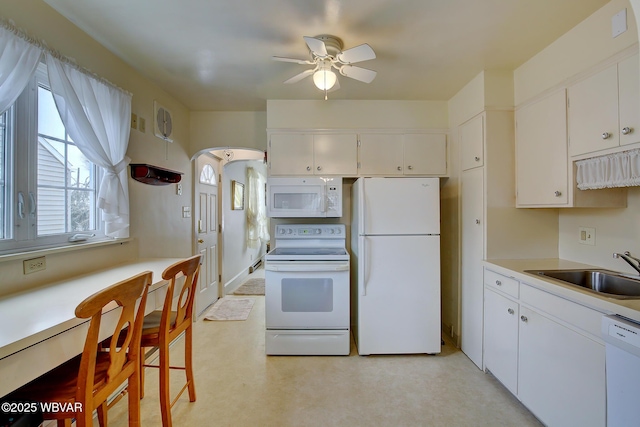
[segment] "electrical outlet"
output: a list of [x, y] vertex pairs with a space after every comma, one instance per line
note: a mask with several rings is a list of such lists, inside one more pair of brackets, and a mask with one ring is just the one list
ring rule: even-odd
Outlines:
[[138, 129], [141, 133], [145, 133], [146, 131], [146, 121], [143, 117], [139, 117], [138, 122]]
[[138, 117], [136, 114], [132, 113], [131, 116], [131, 128], [133, 129], [137, 129], [138, 125]]
[[595, 228], [583, 227], [579, 227], [579, 243], [582, 244], [588, 245], [595, 246], [595, 238], [596, 232]]
[[23, 261], [23, 266], [24, 274], [30, 274], [39, 271], [46, 270], [46, 260], [44, 256], [42, 257], [36, 258]]

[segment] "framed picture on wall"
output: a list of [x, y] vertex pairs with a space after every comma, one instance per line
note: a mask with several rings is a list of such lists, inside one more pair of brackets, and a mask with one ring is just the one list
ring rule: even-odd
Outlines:
[[244, 184], [240, 183], [235, 180], [232, 180], [231, 183], [232, 210], [244, 210]]

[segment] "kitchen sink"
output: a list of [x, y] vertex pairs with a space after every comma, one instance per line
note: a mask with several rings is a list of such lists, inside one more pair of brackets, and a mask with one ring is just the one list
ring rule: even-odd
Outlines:
[[548, 278], [557, 280], [609, 297], [619, 299], [640, 299], [640, 277], [636, 278], [630, 277], [614, 271], [594, 269], [582, 269], [580, 270], [525, 270], [525, 272]]

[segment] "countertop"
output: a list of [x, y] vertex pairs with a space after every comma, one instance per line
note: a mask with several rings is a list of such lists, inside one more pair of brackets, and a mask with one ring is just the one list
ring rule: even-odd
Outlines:
[[545, 278], [537, 275], [525, 272], [525, 270], [570, 269], [604, 269], [601, 267], [555, 258], [549, 259], [493, 259], [484, 261], [487, 268], [503, 275], [508, 276], [532, 286], [607, 314], [618, 314], [640, 323], [640, 299], [617, 299], [598, 294], [552, 279]]
[[[96, 292], [120, 281], [148, 270], [153, 272], [153, 283], [150, 292], [166, 283], [162, 278], [162, 273], [166, 267], [180, 260], [180, 258], [155, 258], [153, 259], [139, 259], [80, 276], [75, 277], [0, 298], [0, 325], [3, 325], [0, 334], [0, 359], [40, 342], [89, 320], [76, 318], [75, 309], [80, 302]], [[113, 307], [106, 308], [115, 308], [116, 304], [112, 303]]]

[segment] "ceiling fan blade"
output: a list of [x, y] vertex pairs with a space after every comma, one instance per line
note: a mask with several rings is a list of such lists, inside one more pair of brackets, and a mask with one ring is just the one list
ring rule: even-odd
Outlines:
[[346, 64], [355, 63], [375, 59], [376, 55], [372, 48], [366, 43], [346, 50], [337, 55], [337, 58], [341, 63]]
[[271, 58], [276, 61], [289, 62], [300, 64], [309, 64], [309, 65], [314, 63], [313, 61], [300, 59], [282, 57], [274, 56]]
[[327, 52], [325, 43], [322, 41], [313, 37], [303, 36], [304, 40], [313, 54], [321, 58], [324, 58], [328, 56], [328, 52]]
[[283, 82], [286, 84], [291, 84], [296, 83], [313, 74], [315, 70], [313, 69], [308, 69], [296, 75], [285, 81]]
[[341, 74], [347, 77], [349, 77], [362, 82], [369, 83], [374, 80], [378, 72], [371, 70], [355, 66], [348, 65], [344, 65], [340, 70]]

